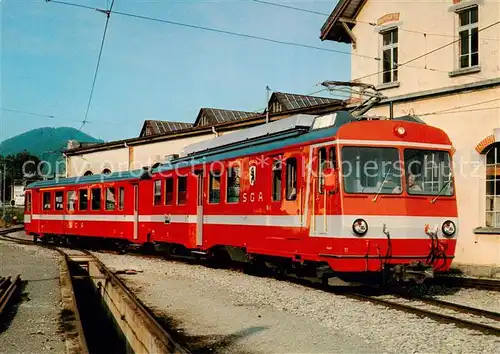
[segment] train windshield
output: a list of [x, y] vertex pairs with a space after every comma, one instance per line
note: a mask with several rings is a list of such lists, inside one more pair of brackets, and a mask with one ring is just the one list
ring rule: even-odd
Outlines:
[[368, 193], [391, 194], [399, 194], [402, 192], [401, 185], [401, 165], [397, 148], [363, 147], [342, 147], [342, 170], [345, 193]]
[[413, 149], [405, 149], [404, 154], [407, 190], [409, 194], [426, 195], [438, 195], [449, 196], [453, 195], [453, 187], [451, 181], [452, 177], [452, 173], [449, 153], [445, 151]]

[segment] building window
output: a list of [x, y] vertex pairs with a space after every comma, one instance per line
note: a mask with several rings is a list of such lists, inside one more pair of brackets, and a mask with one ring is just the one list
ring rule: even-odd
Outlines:
[[63, 198], [64, 192], [62, 191], [59, 191], [55, 192], [55, 210], [63, 210], [64, 208]]
[[187, 177], [178, 177], [177, 194], [177, 203], [178, 205], [182, 205], [186, 204], [187, 200]]
[[154, 182], [154, 205], [160, 205], [162, 201], [162, 189], [161, 180], [157, 180], [155, 181]]
[[84, 176], [89, 176], [94, 174], [89, 170], [87, 170], [84, 174]]
[[459, 39], [459, 67], [462, 68], [474, 67], [479, 65], [479, 58], [478, 47], [479, 43], [478, 32], [478, 7], [472, 7], [459, 12], [458, 14], [459, 18], [459, 25], [458, 29]]
[[124, 199], [125, 201], [124, 194], [124, 187], [120, 187], [119, 190], [119, 196], [118, 200], [119, 200], [118, 204], [118, 208], [119, 210], [123, 210], [124, 208]]
[[210, 172], [209, 191], [209, 203], [219, 203], [220, 201], [220, 188], [221, 176], [220, 171], [213, 171], [215, 172]]
[[88, 209], [88, 191], [87, 189], [83, 189], [79, 191], [79, 210], [83, 211]]
[[383, 65], [382, 69], [383, 71], [382, 75], [383, 83], [395, 82], [398, 81], [398, 67], [397, 69], [398, 61], [398, 28], [387, 31], [381, 33], [382, 37], [382, 53]]
[[111, 170], [107, 168], [106, 168], [102, 170], [102, 174], [109, 175], [107, 174], [111, 174]]
[[234, 203], [239, 202], [240, 196], [240, 167], [229, 167], [227, 174], [227, 203]]
[[173, 178], [167, 178], [165, 181], [165, 205], [171, 205], [173, 204], [174, 196], [174, 187]]
[[100, 210], [101, 208], [101, 188], [94, 188], [93, 187], [92, 192], [91, 209], [94, 210]]
[[486, 226], [500, 228], [500, 144], [496, 144], [486, 153]]
[[43, 195], [43, 210], [50, 210], [51, 208], [51, 193], [49, 192], [44, 192]]
[[70, 211], [74, 211], [76, 206], [76, 192], [74, 191], [68, 191], [67, 194], [67, 210]]
[[295, 158], [289, 158], [286, 162], [286, 200], [296, 200], [297, 194], [297, 162]]
[[272, 200], [275, 201], [281, 201], [282, 197], [281, 198], [282, 184], [282, 164], [280, 159], [276, 159], [273, 163], [272, 170]]
[[110, 188], [106, 188], [106, 200], [105, 209], [108, 210], [115, 210], [116, 203], [115, 192], [115, 188], [111, 187]]

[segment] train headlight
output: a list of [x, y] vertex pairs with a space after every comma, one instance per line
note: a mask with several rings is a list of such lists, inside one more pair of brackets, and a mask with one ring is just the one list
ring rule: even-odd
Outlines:
[[354, 233], [358, 236], [363, 236], [367, 233], [368, 229], [368, 226], [365, 220], [359, 218], [354, 221], [352, 227]]
[[444, 222], [442, 226], [442, 231], [445, 237], [451, 237], [455, 234], [456, 230], [456, 226], [454, 222], [450, 220], [448, 220]]
[[406, 129], [402, 126], [397, 126], [395, 127], [394, 128], [394, 134], [395, 134], [400, 137], [404, 137], [406, 134]]

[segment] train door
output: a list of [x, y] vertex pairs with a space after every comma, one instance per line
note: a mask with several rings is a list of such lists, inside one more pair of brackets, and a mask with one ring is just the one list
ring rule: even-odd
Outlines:
[[331, 234], [336, 220], [335, 215], [337, 197], [325, 189], [325, 169], [330, 168], [336, 168], [336, 152], [334, 144], [329, 146], [324, 146], [314, 149], [313, 154], [312, 174], [311, 182], [312, 196], [312, 201], [310, 231], [310, 235], [326, 235]]
[[134, 204], [133, 231], [133, 239], [137, 241], [139, 234], [139, 188], [138, 184], [133, 184], [134, 190]]
[[203, 199], [204, 201], [203, 190], [204, 180], [202, 171], [196, 171], [197, 179], [197, 207], [196, 230], [196, 245], [201, 247], [203, 243]]
[[32, 202], [32, 195], [31, 191], [26, 191], [25, 194], [25, 203], [24, 222], [25, 224], [29, 224], [33, 222]]

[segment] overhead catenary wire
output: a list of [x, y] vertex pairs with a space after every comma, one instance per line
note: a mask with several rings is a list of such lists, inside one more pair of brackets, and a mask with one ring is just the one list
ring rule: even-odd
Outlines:
[[[397, 65], [398, 70], [402, 66], [404, 66], [417, 60], [428, 56], [452, 45], [460, 41], [462, 39], [460, 38], [452, 41], [433, 49], [429, 51], [419, 55], [402, 63]], [[369, 77], [383, 73], [388, 70], [381, 70], [383, 71], [378, 71], [374, 73], [362, 76], [352, 80], [353, 81], [358, 81], [363, 79]], [[479, 33], [500, 24], [500, 20], [480, 29], [474, 33]], [[469, 31], [468, 37], [472, 36], [472, 31]]]
[[[424, 113], [419, 114], [423, 116], [432, 115], [445, 114], [461, 112], [460, 110], [463, 108], [469, 108], [467, 107], [477, 106], [485, 104], [494, 102], [498, 102], [500, 101], [500, 97], [496, 98], [479, 102], [476, 102], [464, 105], [454, 107], [441, 110], [437, 111]], [[479, 108], [471, 110], [466, 110], [469, 111], [483, 110], [492, 109], [499, 109], [500, 111], [500, 106], [495, 107]]]
[[[283, 45], [291, 46], [327, 52], [331, 52], [345, 55], [354, 56], [380, 61], [380, 58], [361, 54], [352, 53], [349, 51], [345, 51], [321, 47], [300, 43], [275, 39], [266, 37], [243, 33], [198, 25], [187, 23], [146, 16], [120, 11], [109, 11], [109, 13], [143, 20], [167, 24], [210, 32], [234, 36], [244, 38], [263, 41]], [[44, 0], [46, 1], [64, 5], [75, 5], [64, 1], [50, 0]], [[88, 6], [80, 6], [86, 9], [100, 11], [101, 10]]]
[[103, 50], [107, 32], [110, 16], [115, 0], [112, 0], [109, 10], [105, 11], [106, 15], [107, 15], [104, 29], [99, 52], [94, 74], [93, 80], [91, 88], [88, 102], [84, 118], [81, 127], [79, 128], [79, 132], [87, 122], [89, 112], [92, 101], [94, 91], [101, 60]]
[[302, 12], [308, 13], [325, 16], [328, 16], [328, 14], [321, 12], [305, 9], [283, 4], [266, 1], [256, 0], [251, 0], [251, 1], [262, 4], [278, 7], [289, 9]]
[[[319, 15], [327, 18], [330, 14], [322, 12], [286, 5], [282, 4], [268, 1], [254, 0], [250, 0], [260, 4], [272, 6], [279, 7], [311, 14]], [[452, 34], [436, 33], [420, 31], [412, 29], [407, 29], [401, 26], [398, 26], [398, 30], [406, 32], [425, 35], [430, 36], [435, 36], [452, 38], [456, 38], [457, 36]], [[377, 23], [373, 21], [364, 21], [356, 19], [357, 20], [352, 20], [357, 24], [367, 24], [371, 26], [377, 26]], [[500, 38], [481, 38], [484, 40], [489, 40], [500, 41]]]
[[[0, 110], [17, 114], [29, 115], [37, 117], [53, 119], [71, 122], [76, 122], [81, 123], [82, 121], [78, 119], [73, 119], [71, 118], [48, 114], [31, 111], [17, 109], [4, 107], [0, 107]], [[86, 124], [110, 124], [114, 125], [118, 124], [123, 125], [135, 125], [135, 124], [117, 120], [107, 120], [98, 122], [91, 121], [87, 121]]]
[[[10, 112], [20, 114], [30, 115], [52, 119], [64, 120], [69, 121], [77, 122], [81, 122], [81, 120], [74, 119], [61, 117], [53, 115], [40, 113], [29, 111], [10, 108], [0, 107], [2, 111]], [[88, 122], [86, 123], [90, 123], [92, 122]]]

